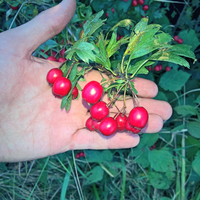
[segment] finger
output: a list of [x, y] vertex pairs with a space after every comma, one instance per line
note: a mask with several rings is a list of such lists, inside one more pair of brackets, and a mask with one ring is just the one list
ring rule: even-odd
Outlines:
[[35, 49], [43, 43], [57, 34], [61, 32], [71, 19], [73, 17], [76, 7], [76, 1], [74, 0], [63, 0], [62, 2], [54, 7], [47, 10], [41, 13], [30, 21], [29, 22], [14, 29], [11, 30], [13, 30], [15, 35], [19, 35], [20, 37], [20, 44], [23, 45], [24, 51], [30, 55]]
[[138, 135], [130, 133], [125, 133], [118, 132], [110, 136], [105, 136], [100, 133], [93, 131], [89, 131], [85, 129], [77, 132], [73, 135], [71, 139], [72, 142], [70, 148], [71, 149], [110, 149], [127, 148], [134, 147], [138, 145], [140, 139]]

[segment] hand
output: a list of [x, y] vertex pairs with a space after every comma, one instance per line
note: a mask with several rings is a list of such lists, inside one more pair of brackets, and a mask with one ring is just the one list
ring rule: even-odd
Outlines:
[[[105, 137], [96, 132], [91, 132], [84, 128], [85, 122], [89, 116], [87, 109], [83, 104], [81, 94], [79, 100], [73, 100], [69, 113], [60, 109], [61, 99], [55, 98], [52, 94], [51, 88], [46, 81], [46, 74], [52, 68], [60, 66], [60, 63], [49, 61], [39, 58], [33, 57], [32, 54], [38, 46], [63, 30], [74, 14], [76, 6], [75, 0], [65, 0], [60, 4], [42, 13], [37, 16], [29, 22], [19, 27], [4, 32], [0, 34], [0, 61], [1, 59], [0, 72], [1, 81], [0, 88], [1, 95], [0, 104], [0, 162], [12, 162], [36, 159], [74, 149], [96, 149], [119, 148], [127, 148], [136, 146], [139, 142], [139, 136], [128, 133], [117, 133], [113, 136]], [[171, 116], [172, 110], [170, 105], [166, 102], [150, 99], [157, 94], [157, 87], [153, 82], [139, 78], [134, 81], [137, 91], [138, 89], [140, 105], [145, 107], [149, 113], [149, 121], [143, 132], [153, 133], [159, 131], [163, 125], [163, 120], [167, 120]], [[101, 81], [101, 77], [97, 71], [93, 71], [85, 76], [87, 82], [79, 82], [82, 87], [88, 82], [92, 80]], [[127, 103], [127, 111], [130, 111], [133, 105], [130, 99]]]

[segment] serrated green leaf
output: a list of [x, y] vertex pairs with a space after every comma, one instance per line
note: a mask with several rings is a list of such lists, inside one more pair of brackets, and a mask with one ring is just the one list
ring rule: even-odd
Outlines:
[[186, 128], [187, 128], [190, 135], [196, 138], [200, 138], [200, 122], [190, 122], [186, 123]]
[[172, 154], [168, 151], [164, 150], [153, 150], [149, 152], [148, 158], [151, 166], [155, 171], [162, 172], [173, 171], [175, 170], [175, 166], [173, 160]]
[[99, 28], [103, 25], [106, 20], [105, 18], [105, 20], [101, 20], [100, 18], [103, 14], [104, 12], [103, 10], [94, 15], [90, 17], [91, 18], [87, 20], [87, 21], [83, 26], [84, 32], [83, 37], [90, 36]]
[[200, 176], [200, 149], [196, 154], [195, 158], [192, 163], [192, 167], [195, 172]]
[[141, 21], [136, 24], [134, 30], [135, 33], [138, 34], [144, 31], [145, 30], [148, 23], [148, 18], [142, 18]]
[[146, 147], [150, 147], [155, 144], [155, 143], [158, 139], [159, 138], [159, 134], [157, 133], [153, 133], [155, 134], [145, 134], [141, 136], [140, 143], [138, 144], [138, 148], [142, 148], [148, 146]]
[[186, 66], [184, 67], [190, 68], [190, 66], [188, 62], [183, 58], [175, 54], [171, 51], [168, 49], [161, 49], [161, 50], [155, 53], [151, 56], [150, 55], [149, 60], [154, 60], [165, 61], [170, 62], [181, 65], [182, 66]]
[[135, 88], [133, 81], [130, 81], [131, 88], [134, 93], [137, 94], [138, 94], [138, 92]]
[[65, 105], [65, 110], [68, 111], [69, 111], [70, 107], [71, 107], [72, 95], [70, 95], [67, 100], [66, 104]]
[[149, 166], [149, 162], [148, 157], [149, 149], [145, 148], [143, 149], [145, 150], [141, 151], [141, 152], [134, 160], [136, 163], [140, 165], [144, 168], [148, 167]]
[[96, 163], [101, 162], [108, 161], [112, 161], [113, 157], [113, 155], [110, 150], [105, 150], [101, 151], [97, 150], [86, 150], [85, 152], [87, 159], [87, 161], [92, 163], [94, 162], [98, 162]]
[[186, 116], [187, 115], [197, 115], [198, 113], [198, 112], [195, 107], [188, 105], [180, 105], [182, 106], [178, 106], [173, 109], [180, 115]]
[[181, 90], [181, 89], [185, 84], [188, 80], [190, 76], [191, 75], [181, 70], [178, 71], [174, 69], [172, 69], [168, 72], [164, 73], [160, 79], [159, 84], [164, 90], [167, 90], [175, 92], [176, 91]]
[[102, 180], [104, 174], [104, 170], [99, 166], [95, 166], [94, 168], [86, 173], [87, 178], [88, 177], [85, 182], [86, 185], [88, 185], [99, 181]]
[[183, 56], [194, 59], [195, 61], [196, 57], [195, 59], [195, 55], [191, 50], [191, 46], [184, 44], [181, 44], [177, 45], [172, 45], [170, 48], [170, 52], [171, 50], [174, 54], [178, 55]]
[[165, 189], [163, 190], [169, 189], [170, 184], [170, 180], [167, 177], [160, 173], [154, 172], [149, 172], [148, 175], [149, 180], [151, 184], [154, 188], [161, 189]]

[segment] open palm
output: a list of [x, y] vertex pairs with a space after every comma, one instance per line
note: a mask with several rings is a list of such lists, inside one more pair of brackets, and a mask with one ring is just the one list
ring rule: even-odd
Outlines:
[[[91, 132], [84, 128], [85, 122], [89, 116], [88, 109], [81, 97], [73, 101], [69, 112], [60, 109], [61, 99], [55, 98], [52, 94], [51, 88], [46, 81], [46, 74], [52, 68], [60, 66], [60, 63], [53, 62], [38, 58], [32, 56], [32, 52], [40, 45], [47, 40], [62, 31], [73, 15], [75, 10], [75, 0], [66, 0], [57, 6], [42, 13], [26, 24], [14, 29], [4, 32], [0, 34], [0, 75], [1, 79], [0, 90], [1, 94], [0, 103], [0, 161], [16, 161], [29, 160], [39, 158], [73, 149], [95, 149], [118, 148], [127, 148], [136, 146], [139, 142], [139, 136], [128, 133], [118, 133], [113, 136], [105, 137], [96, 132]], [[171, 108], [168, 103], [151, 99], [157, 94], [157, 87], [153, 82], [142, 79], [136, 79], [135, 84], [140, 97], [140, 105], [145, 107], [148, 111], [150, 115], [148, 124], [143, 130], [143, 132], [153, 133], [159, 131], [163, 125], [163, 120], [168, 119], [171, 115]], [[101, 81], [101, 77], [97, 71], [92, 71], [86, 75], [86, 82], [79, 83], [82, 87], [88, 82], [92, 80]], [[131, 110], [133, 104], [130, 99], [127, 103], [127, 111]], [[107, 101], [106, 95], [103, 100]]]

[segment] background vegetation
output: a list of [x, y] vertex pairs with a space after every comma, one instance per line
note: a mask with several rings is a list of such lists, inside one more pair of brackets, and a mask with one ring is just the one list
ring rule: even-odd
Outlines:
[[[45, 57], [55, 54], [59, 56], [60, 49], [65, 48], [66, 43], [60, 44], [63, 38], [73, 41], [75, 37], [79, 38], [84, 22], [90, 18], [92, 14], [104, 10], [103, 18], [106, 19], [105, 30], [110, 28], [122, 19], [132, 19], [135, 24], [144, 16], [149, 16], [149, 23], [156, 23], [161, 25], [163, 30], [173, 36], [177, 35], [183, 39], [183, 44], [189, 44], [196, 55], [197, 62], [187, 59], [190, 64], [190, 70], [175, 64], [164, 62], [155, 63], [148, 75], [142, 76], [157, 83], [159, 87], [159, 92], [155, 99], [168, 101], [172, 106], [174, 111], [172, 117], [165, 123], [163, 128], [159, 133], [142, 135], [140, 144], [136, 147], [131, 149], [70, 151], [61, 154], [38, 160], [16, 163], [0, 163], [0, 199], [4, 200], [11, 199], [19, 200], [26, 199], [59, 199], [63, 200], [92, 199], [159, 200], [200, 200], [200, 194], [200, 84], [199, 49], [200, 27], [199, 0], [179, 0], [175, 1], [159, 0], [145, 0], [145, 5], [149, 5], [149, 10], [145, 12], [140, 5], [133, 7], [131, 0], [84, 0], [78, 1], [76, 13], [70, 23], [59, 35], [43, 44], [34, 52], [34, 56]], [[22, 24], [30, 20], [42, 11], [56, 5], [60, 1], [48, 0], [17, 1], [5, 0], [0, 0], [0, 30], [4, 31]], [[118, 28], [118, 36], [124, 36], [128, 34], [127, 30], [123, 28]], [[153, 67], [162, 63], [162, 70], [156, 72]], [[81, 152], [85, 152], [81, 158], [76, 155]], [[120, 50], [116, 58], [120, 58], [122, 52]], [[170, 67], [170, 71], [165, 70], [166, 65]], [[48, 51], [48, 56], [40, 50]], [[18, 7], [14, 11], [11, 6]]]

